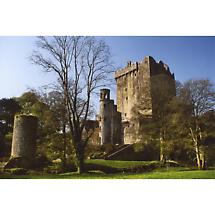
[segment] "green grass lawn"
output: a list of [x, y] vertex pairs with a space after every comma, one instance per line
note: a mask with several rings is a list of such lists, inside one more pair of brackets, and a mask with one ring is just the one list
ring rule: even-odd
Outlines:
[[96, 160], [87, 160], [86, 165], [88, 172], [81, 175], [76, 174], [75, 172], [71, 172], [60, 174], [48, 174], [46, 173], [33, 171], [28, 174], [24, 175], [15, 175], [7, 173], [0, 173], [0, 178], [4, 179], [66, 179], [215, 179], [215, 171], [214, 167], [209, 170], [200, 171], [193, 167], [161, 167], [159, 161], [118, 161]]
[[115, 173], [135, 173], [152, 171], [153, 170], [160, 167], [160, 162], [156, 161], [125, 161], [101, 160], [97, 159], [99, 160], [87, 160], [86, 162], [86, 166], [87, 170], [94, 171], [100, 171], [108, 174]]
[[90, 164], [104, 166], [114, 168], [136, 168], [134, 167], [144, 166], [152, 164], [159, 164], [159, 162], [157, 161], [126, 161], [110, 160], [94, 159], [90, 160], [86, 160], [85, 162], [86, 164]]
[[161, 170], [157, 170], [152, 172], [144, 173], [136, 173], [138, 174], [132, 173], [126, 173], [106, 174], [98, 172], [90, 173], [85, 173], [81, 175], [77, 175], [76, 173], [68, 173], [52, 175], [50, 174], [45, 174], [23, 175], [10, 175], [4, 174], [0, 175], [0, 178], [10, 179], [215, 179], [215, 170], [207, 170], [203, 171], [193, 170], [180, 170], [173, 168], [173, 169], [166, 171]]
[[61, 175], [66, 178], [80, 178], [105, 179], [215, 179], [215, 170], [204, 170], [206, 171], [190, 170], [184, 169], [184, 170], [176, 168], [172, 168], [166, 171], [162, 170], [157, 170], [152, 172], [144, 173], [133, 174], [129, 173], [106, 174], [96, 173], [98, 174], [86, 174], [80, 177], [73, 173], [74, 174], [69, 173]]

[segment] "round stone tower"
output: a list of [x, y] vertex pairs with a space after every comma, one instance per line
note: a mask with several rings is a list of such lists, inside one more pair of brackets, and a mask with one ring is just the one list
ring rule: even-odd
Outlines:
[[110, 90], [108, 89], [101, 89], [100, 92], [100, 123], [101, 141], [101, 145], [106, 144], [110, 144], [111, 142], [111, 111]]
[[34, 159], [34, 156], [36, 148], [36, 138], [37, 132], [38, 118], [34, 116], [28, 115], [16, 115], [14, 119], [14, 125], [13, 136], [11, 154], [11, 158], [24, 158], [30, 161]]

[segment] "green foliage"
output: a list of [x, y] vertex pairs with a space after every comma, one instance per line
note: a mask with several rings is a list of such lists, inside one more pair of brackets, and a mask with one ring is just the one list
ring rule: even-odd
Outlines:
[[133, 145], [134, 151], [135, 152], [141, 153], [143, 158], [145, 159], [143, 160], [159, 160], [159, 142], [155, 140], [148, 140], [147, 142], [147, 140], [144, 142], [139, 142]]
[[[21, 97], [17, 98], [17, 100], [20, 104], [22, 107], [22, 113], [27, 114], [31, 114], [37, 116], [39, 119], [38, 137], [37, 144], [38, 146], [37, 153], [42, 154], [46, 154], [49, 158], [50, 150], [49, 144], [54, 140], [52, 139], [56, 139], [56, 142], [59, 143], [57, 138], [59, 133], [58, 132], [58, 127], [56, 118], [53, 111], [51, 109], [47, 104], [45, 104], [37, 94], [33, 92], [25, 92]], [[51, 152], [54, 153], [54, 151]]]
[[[168, 93], [169, 90], [167, 86], [161, 86], [157, 79], [154, 80], [152, 80], [152, 95], [154, 102], [153, 113], [152, 117], [146, 116], [139, 111], [138, 110], [144, 109], [147, 101], [143, 100], [140, 104], [136, 106], [134, 112], [136, 119], [139, 124], [138, 138], [140, 143], [139, 148], [140, 151], [151, 142], [159, 143], [160, 147], [160, 151], [166, 159], [172, 159], [193, 164], [198, 159], [197, 155], [205, 157], [209, 164], [213, 164], [211, 155], [212, 155], [211, 151], [214, 145], [215, 129], [215, 116], [213, 108], [214, 106], [214, 97], [215, 95], [212, 83], [208, 80], [192, 80], [188, 81], [183, 84], [177, 83], [177, 88], [176, 97]], [[198, 150], [198, 154], [196, 154], [196, 150]], [[202, 162], [206, 162], [203, 159]]]
[[57, 130], [57, 126], [55, 122], [56, 120], [53, 112], [48, 105], [41, 101], [40, 97], [38, 96], [33, 92], [25, 92], [21, 97], [17, 98], [17, 99], [22, 107], [22, 113], [27, 114], [31, 114], [37, 116], [39, 119], [40, 125], [39, 125], [41, 129], [40, 130], [40, 135], [44, 135], [44, 136], [48, 133], [50, 133]]
[[50, 160], [48, 159], [46, 155], [42, 154], [37, 154], [35, 157], [32, 167], [32, 169], [39, 170], [43, 169], [43, 168], [47, 167], [47, 166], [52, 164]]
[[28, 170], [23, 168], [10, 168], [12, 169], [7, 169], [4, 171], [13, 175], [25, 175], [26, 174]]
[[211, 146], [207, 145], [207, 141], [209, 137], [213, 135], [215, 128], [214, 122], [215, 120], [215, 115], [213, 110], [214, 104], [215, 94], [213, 84], [208, 80], [191, 80], [187, 81], [181, 86], [177, 100], [178, 106], [175, 110], [177, 110], [175, 114], [174, 123], [175, 130], [177, 131], [176, 135], [179, 137], [184, 136], [183, 140], [185, 140], [188, 145], [190, 145], [195, 153], [195, 159], [200, 170], [206, 168], [207, 163], [210, 159], [210, 149], [213, 144], [212, 142]]
[[[42, 91], [42, 93], [34, 91], [30, 91], [25, 93], [17, 99], [22, 107], [22, 113], [29, 114], [37, 116], [39, 120], [39, 124], [37, 138], [37, 156], [41, 155], [45, 156], [48, 160], [53, 161], [51, 160], [61, 159], [63, 164], [61, 165], [66, 165], [66, 162], [68, 162], [68, 159], [72, 159], [73, 152], [70, 135], [67, 133], [66, 128], [67, 125], [65, 107], [64, 102], [61, 93], [56, 91], [52, 91], [47, 93]], [[39, 161], [38, 167], [37, 168], [41, 167], [42, 165]]]
[[9, 152], [8, 147], [6, 146], [9, 141], [5, 139], [7, 134], [12, 133], [13, 129], [14, 117], [16, 113], [20, 112], [21, 108], [21, 107], [17, 101], [15, 99], [11, 98], [9, 99], [5, 98], [0, 100], [0, 156], [7, 156]]
[[76, 172], [77, 170], [77, 168], [76, 168], [74, 163], [68, 162], [70, 163], [68, 163], [65, 165], [64, 165], [61, 163], [53, 164], [48, 166], [43, 169], [43, 172], [47, 174], [47, 173], [50, 174], [58, 174], [68, 172]]
[[5, 123], [10, 129], [12, 128], [14, 115], [19, 112], [20, 112], [21, 108], [19, 104], [15, 99], [11, 98], [7, 99], [8, 98], [4, 98], [0, 100], [0, 119], [1, 123]]
[[106, 153], [105, 154], [105, 150], [102, 146], [98, 145], [92, 144], [89, 143], [86, 147], [85, 154], [85, 158], [88, 158], [89, 157], [94, 159], [101, 158], [102, 155], [103, 157]]
[[72, 159], [73, 151], [72, 144], [70, 143], [70, 139], [68, 134], [66, 134], [66, 144], [67, 142], [66, 149], [63, 143], [64, 142], [64, 138], [63, 134], [59, 133], [54, 133], [50, 135], [48, 135], [46, 140], [46, 144], [42, 144], [38, 150], [38, 152], [44, 152], [45, 150], [45, 153], [48, 158], [48, 159], [53, 160], [58, 159], [58, 158], [62, 160], [64, 159], [64, 153], [66, 154], [67, 160], [70, 159]]

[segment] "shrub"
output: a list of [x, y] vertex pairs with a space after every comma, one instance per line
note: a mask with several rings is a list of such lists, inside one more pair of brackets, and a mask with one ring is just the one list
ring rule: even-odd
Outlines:
[[69, 163], [64, 164], [60, 163], [56, 163], [48, 166], [43, 169], [44, 172], [50, 174], [58, 174], [68, 172], [73, 172], [77, 171], [76, 167], [75, 167], [74, 163], [71, 162]]
[[35, 169], [42, 169], [47, 166], [52, 164], [51, 162], [45, 155], [41, 154], [37, 154], [34, 160], [33, 167]]
[[28, 170], [24, 168], [13, 168], [9, 169], [6, 169], [5, 172], [15, 175], [25, 175], [26, 174]]

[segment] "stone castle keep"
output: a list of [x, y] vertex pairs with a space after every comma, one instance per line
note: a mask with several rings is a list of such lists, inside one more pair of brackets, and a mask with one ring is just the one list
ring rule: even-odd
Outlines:
[[159, 105], [155, 94], [160, 91], [162, 87], [170, 97], [176, 94], [174, 74], [170, 72], [169, 67], [161, 61], [157, 62], [150, 56], [146, 56], [142, 62], [128, 62], [126, 67], [115, 72], [115, 77], [117, 88], [117, 105], [114, 104], [114, 100], [110, 99], [110, 89], [101, 89], [100, 94], [100, 105], [99, 124], [101, 145], [108, 144], [131, 144], [135, 143], [135, 139], [133, 133], [137, 126], [132, 118], [135, 107], [142, 102], [144, 103], [141, 112], [145, 117], [152, 117], [155, 108]]

